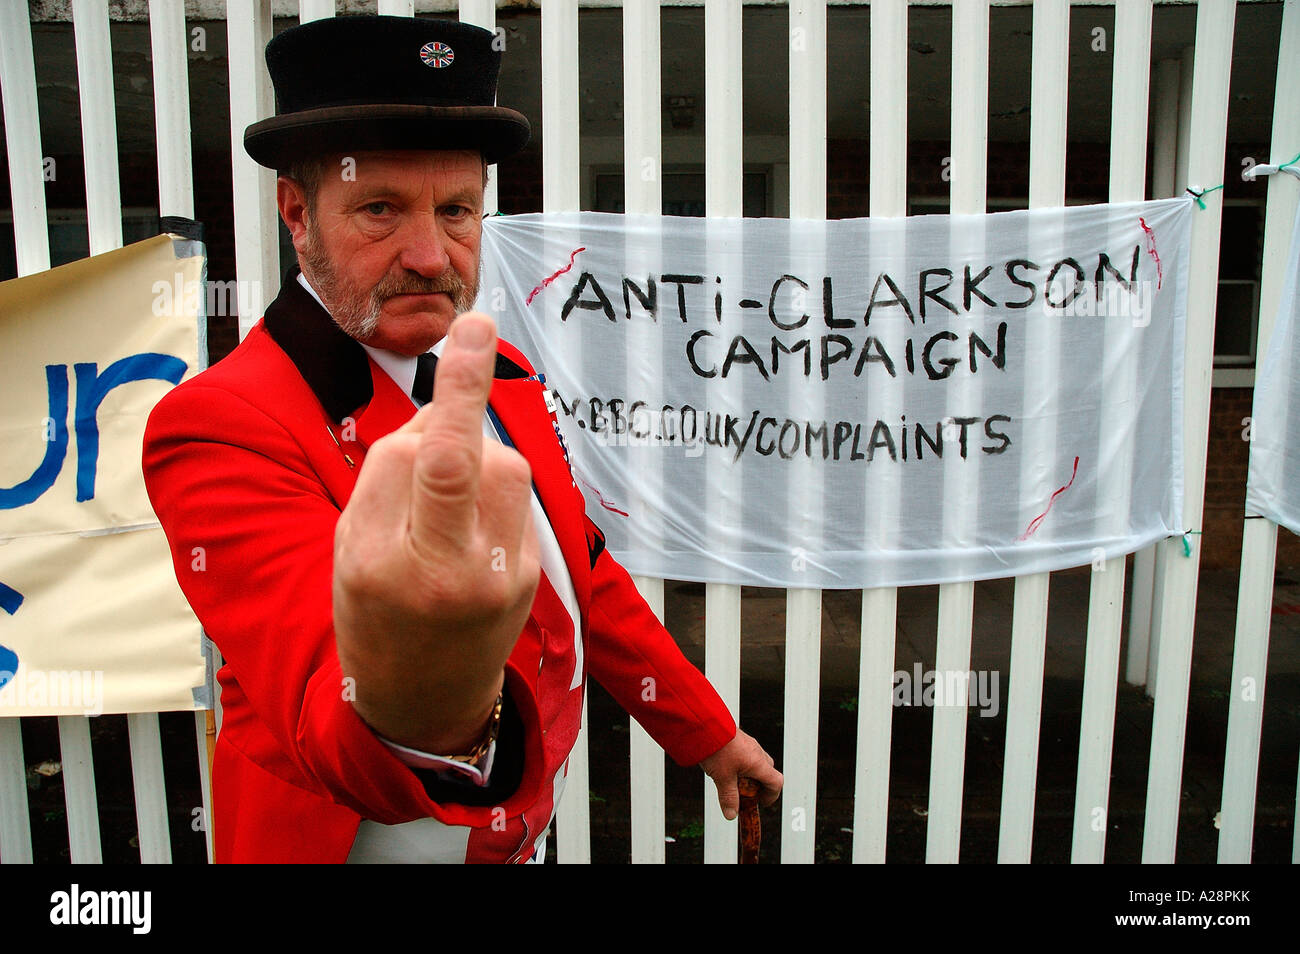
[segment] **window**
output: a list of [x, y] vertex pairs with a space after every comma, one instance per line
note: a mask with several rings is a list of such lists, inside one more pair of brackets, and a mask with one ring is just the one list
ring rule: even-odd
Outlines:
[[1223, 209], [1220, 244], [1219, 276], [1215, 322], [1214, 363], [1216, 367], [1253, 367], [1255, 363], [1264, 223], [1264, 206], [1256, 201], [1226, 200]]

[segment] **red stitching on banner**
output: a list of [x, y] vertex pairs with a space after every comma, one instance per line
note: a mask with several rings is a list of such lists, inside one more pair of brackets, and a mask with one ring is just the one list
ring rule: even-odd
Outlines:
[[607, 510], [625, 517], [629, 517], [627, 513], [618, 509], [604, 499], [599, 490], [584, 479], [582, 479], [582, 483], [592, 490], [598, 497], [600, 505]]
[[1154, 259], [1156, 264], [1158, 277], [1157, 289], [1159, 290], [1162, 286], [1162, 264], [1156, 246], [1155, 236], [1153, 231], [1145, 222], [1144, 218], [1140, 216], [1139, 221], [1141, 227], [1146, 234], [1147, 253]]
[[1017, 540], [1022, 541], [1026, 539], [1037, 530], [1049, 511], [1055, 499], [1073, 484], [1077, 471], [1080, 457], [1074, 457], [1073, 471], [1071, 477], [1067, 484], [1056, 490], [1049, 499], [1047, 507], [1043, 512], [1032, 520], [1026, 530]]
[[531, 291], [526, 300], [526, 306], [530, 306], [533, 300], [544, 288], [550, 284], [561, 275], [569, 271], [572, 267], [577, 254], [585, 250], [585, 247], [580, 247], [571, 252], [569, 263], [565, 266], [543, 280], [541, 284], [537, 286]]

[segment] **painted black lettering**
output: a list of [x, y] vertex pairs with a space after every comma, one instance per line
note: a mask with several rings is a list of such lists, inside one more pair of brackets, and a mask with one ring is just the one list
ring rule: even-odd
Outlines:
[[[801, 434], [799, 425], [793, 420], [788, 419], [782, 423], [778, 438], [778, 451], [781, 458], [788, 460], [793, 459], [800, 449], [801, 443]], [[794, 440], [793, 447], [788, 453], [785, 448], [785, 437], [788, 431], [792, 431]]]
[[840, 454], [842, 446], [848, 439], [852, 433], [852, 425], [845, 421], [839, 421], [835, 423], [833, 438], [833, 459], [837, 461], [840, 459]]
[[891, 460], [897, 461], [896, 447], [891, 433], [887, 424], [881, 420], [877, 420], [873, 428], [867, 452], [868, 463], [872, 460], [877, 449], [882, 447], [887, 448]]
[[853, 431], [853, 439], [850, 451], [850, 461], [865, 460], [867, 457], [858, 450], [860, 440], [862, 424], [855, 424]]
[[665, 404], [661, 409], [660, 416], [660, 435], [664, 441], [669, 442], [675, 441], [678, 435], [677, 420], [673, 406]]
[[970, 266], [966, 264], [964, 268], [963, 291], [963, 308], [969, 312], [971, 307], [972, 296], [980, 298], [984, 303], [991, 307], [997, 307], [997, 303], [979, 290], [978, 286], [992, 271], [993, 266], [987, 266], [972, 279]]
[[831, 328], [849, 328], [854, 326], [853, 319], [835, 319], [833, 304], [833, 283], [831, 277], [823, 277], [823, 318], [826, 325]]
[[819, 428], [814, 429], [811, 421], [805, 424], [805, 436], [804, 445], [806, 457], [812, 458], [812, 443], [814, 439], [819, 441], [821, 448], [821, 454], [823, 461], [828, 457], [829, 451], [827, 439], [828, 431], [826, 422], [822, 421]]
[[[683, 405], [680, 411], [681, 433], [682, 440], [686, 443], [694, 444], [697, 439], [698, 435], [698, 422], [696, 410], [690, 405]], [[687, 417], [688, 411], [690, 418], [690, 426], [689, 435], [687, 432]]]
[[983, 446], [982, 451], [988, 454], [1002, 454], [1011, 443], [1009, 436], [1002, 432], [994, 430], [992, 426], [994, 422], [1011, 422], [1011, 417], [1001, 414], [995, 414], [988, 417], [984, 422], [984, 429], [987, 437], [994, 440], [1000, 440], [1001, 444], [995, 447]]
[[969, 336], [969, 367], [971, 372], [975, 373], [977, 369], [976, 352], [978, 350], [991, 359], [994, 366], [1001, 370], [1005, 369], [1006, 358], [1005, 349], [1006, 342], [1007, 322], [999, 322], [997, 331], [996, 344], [996, 353], [990, 350], [987, 344], [973, 330]]
[[[1046, 283], [1043, 291], [1045, 303], [1051, 307], [1062, 308], [1066, 307], [1081, 295], [1084, 289], [1085, 277], [1084, 271], [1077, 261], [1072, 258], [1065, 258], [1054, 265], [1048, 274]], [[1070, 267], [1075, 275], [1075, 283], [1070, 293], [1059, 302], [1052, 301], [1051, 295], [1053, 286], [1060, 271], [1066, 266]]]
[[939, 359], [939, 364], [943, 366], [943, 371], [937, 371], [931, 359], [932, 351], [940, 340], [948, 340], [953, 341], [957, 340], [957, 335], [950, 331], [941, 331], [930, 338], [924, 347], [922, 353], [922, 363], [930, 380], [942, 379], [950, 375], [954, 365], [959, 363], [959, 359], [948, 357]]
[[615, 398], [608, 401], [608, 407], [612, 417], [611, 428], [612, 432], [616, 434], [621, 434], [626, 432], [627, 428], [623, 425], [626, 423], [623, 417], [622, 412], [625, 402], [623, 399]]
[[704, 280], [703, 276], [699, 275], [673, 274], [662, 274], [661, 281], [666, 284], [677, 284], [677, 298], [680, 320], [684, 323], [688, 320], [684, 289], [686, 284], [702, 284]]
[[802, 349], [803, 355], [803, 373], [806, 378], [811, 372], [811, 352], [809, 340], [805, 339], [800, 340], [792, 348], [788, 348], [774, 335], [771, 340], [771, 372], [774, 376], [779, 370], [779, 353], [794, 354]]
[[[869, 325], [873, 309], [878, 306], [896, 306], [901, 307], [911, 323], [915, 325], [915, 319], [910, 302], [894, 280], [886, 272], [881, 272], [874, 283], [869, 302], [863, 320], [864, 326]], [[893, 298], [877, 298], [882, 283], [888, 286]]]
[[1105, 252], [1099, 253], [1098, 265], [1094, 276], [1096, 300], [1100, 302], [1102, 297], [1102, 285], [1107, 271], [1117, 280], [1127, 293], [1131, 294], [1135, 291], [1139, 261], [1140, 246], [1135, 245], [1132, 256], [1129, 278], [1126, 280], [1122, 274], [1112, 264]]
[[[952, 285], [953, 274], [951, 270], [946, 268], [932, 268], [921, 271], [919, 276], [920, 304], [920, 316], [923, 323], [926, 317], [926, 299], [929, 298], [952, 313], [957, 315], [957, 308], [938, 294]], [[942, 276], [947, 279], [943, 285], [933, 289], [928, 287], [930, 276]]]
[[638, 421], [646, 422], [650, 420], [650, 414], [645, 411], [646, 403], [639, 400], [632, 403], [629, 409], [629, 432], [632, 437], [638, 440], [646, 440], [649, 436], [650, 432], [648, 427], [638, 429], [637, 425]]
[[1037, 297], [1037, 288], [1035, 284], [1017, 276], [1016, 269], [1026, 269], [1039, 270], [1039, 266], [1034, 262], [1024, 259], [1014, 259], [1006, 263], [1005, 272], [1009, 280], [1014, 284], [1028, 290], [1030, 296], [1023, 301], [1014, 302], [1010, 301], [1005, 302], [1005, 308], [1026, 308], [1033, 304]]
[[874, 336], [868, 336], [864, 342], [857, 361], [854, 372], [855, 376], [860, 376], [867, 362], [880, 362], [891, 376], [896, 378], [896, 370], [893, 362], [885, 350], [881, 341]]
[[751, 416], [744, 434], [736, 444], [735, 456], [734, 460], [739, 460], [740, 457], [748, 443], [758, 420], [758, 410], [751, 412]]
[[809, 315], [805, 313], [792, 323], [787, 324], [778, 319], [775, 306], [778, 293], [782, 285], [788, 282], [796, 283], [806, 291], [809, 287], [807, 283], [795, 276], [786, 274], [777, 279], [773, 284], [769, 300], [769, 317], [772, 323], [780, 329], [786, 331], [795, 330], [805, 325], [809, 319]]
[[701, 368], [696, 359], [695, 352], [696, 345], [703, 336], [713, 337], [712, 332], [702, 329], [695, 332], [689, 340], [686, 349], [689, 364], [694, 372], [699, 376], [709, 378], [716, 376], [717, 372], [716, 365], [707, 370]]
[[648, 275], [646, 287], [643, 291], [631, 278], [626, 277], [622, 278], [622, 290], [625, 309], [625, 318], [630, 319], [630, 296], [635, 296], [641, 306], [653, 320], [657, 321], [657, 287], [654, 278]]
[[[590, 272], [583, 272], [561, 310], [561, 320], [565, 321], [575, 307], [587, 310], [603, 310], [607, 318], [612, 321], [616, 321], [614, 310], [612, 304], [596, 279]], [[582, 299], [583, 291], [589, 286], [594, 297], [590, 299]]]
[[951, 422], [961, 427], [959, 437], [960, 455], [963, 459], [967, 459], [967, 429], [969, 425], [976, 423], [981, 419], [977, 417], [953, 417]]
[[920, 422], [914, 422], [915, 457], [918, 462], [923, 459], [922, 440], [928, 445], [935, 456], [941, 458], [943, 450], [942, 441], [942, 421], [936, 427], [933, 439]]
[[744, 336], [738, 335], [733, 338], [723, 363], [721, 374], [723, 378], [727, 377], [733, 363], [754, 364], [765, 380], [769, 380], [769, 375], [760, 357]]
[[[853, 346], [850, 340], [841, 334], [824, 335], [821, 340], [821, 357], [820, 362], [821, 376], [824, 381], [828, 379], [830, 365], [841, 360], [847, 360], [853, 352]], [[837, 354], [832, 355], [830, 351], [830, 345], [833, 342], [841, 347]]]
[[722, 432], [722, 417], [709, 410], [706, 414], [706, 422], [704, 434], [705, 443], [714, 446], [722, 447], [724, 444], [724, 440]]

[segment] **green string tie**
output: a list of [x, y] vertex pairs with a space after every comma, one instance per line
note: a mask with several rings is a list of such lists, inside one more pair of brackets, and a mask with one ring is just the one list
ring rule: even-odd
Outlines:
[[1190, 558], [1192, 554], [1192, 550], [1190, 542], [1188, 538], [1193, 534], [1200, 535], [1203, 531], [1188, 531], [1181, 537], [1184, 551], [1184, 557]]
[[[1193, 196], [1200, 209], [1205, 210], [1207, 207], [1203, 201], [1203, 196], [1213, 192], [1224, 188], [1224, 183], [1216, 186], [1208, 188], [1198, 192], [1189, 187], [1185, 190]], [[1300, 159], [1299, 155], [1296, 159]]]

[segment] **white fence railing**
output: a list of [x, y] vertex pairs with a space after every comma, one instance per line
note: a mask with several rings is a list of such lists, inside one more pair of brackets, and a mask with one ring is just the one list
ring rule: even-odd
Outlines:
[[[1257, 780], [1275, 570], [1278, 525], [1264, 518], [1250, 518], [1244, 524], [1225, 761], [1218, 861], [1226, 863], [1250, 862], [1255, 815]], [[1300, 190], [1295, 182], [1269, 181], [1258, 336], [1260, 355], [1267, 352], [1285, 278], [1289, 234], [1300, 204]], [[1279, 51], [1270, 164], [1288, 163], [1294, 155], [1281, 155], [1300, 140], [1300, 102], [1293, 92], [1300, 83], [1300, 5], [1293, 0], [1286, 4]], [[1292, 862], [1300, 862], [1300, 824], [1293, 828]], [[1241, 691], [1246, 685], [1259, 687], [1255, 694]], [[1300, 823], [1300, 799], [1297, 799], [1296, 821]]]
[[[1174, 861], [1178, 826], [1200, 544], [1196, 534], [1168, 542], [1137, 556], [1129, 634], [1129, 681], [1157, 672], [1142, 860]], [[1230, 67], [1236, 10], [1235, 0], [1199, 0], [1191, 82], [1175, 61], [1162, 61], [1155, 78], [1153, 179], [1157, 196], [1223, 182]], [[1252, 702], [1231, 693], [1219, 850], [1220, 861], [1250, 860], [1277, 528], [1260, 518], [1245, 523], [1232, 685], [1250, 677], [1260, 687]], [[272, 0], [227, 0], [236, 276], [268, 291], [278, 284], [274, 178], [239, 149], [245, 126], [272, 113], [273, 101], [261, 51], [271, 34]], [[1092, 572], [1071, 858], [1084, 863], [1103, 859], [1112, 762], [1125, 585], [1123, 560]], [[1032, 850], [1050, 576], [1016, 578], [998, 855], [1000, 861], [1028, 861]], [[787, 596], [781, 861], [811, 862], [816, 845], [822, 593], [792, 589]], [[857, 862], [886, 859], [897, 590], [874, 588], [862, 594], [852, 858]], [[49, 268], [33, 49], [25, 3], [0, 3], [0, 72], [19, 275]], [[827, 210], [827, 1], [789, 4], [789, 209], [792, 217], [824, 218]], [[118, 247], [122, 238], [107, 0], [74, 0], [91, 253]], [[742, 0], [704, 0], [705, 196], [708, 216], [742, 215]], [[878, 0], [870, 5], [870, 212], [899, 217], [907, 211], [908, 0]], [[661, 4], [655, 0], [626, 0], [623, 7], [624, 179], [628, 212], [656, 213], [661, 209]], [[546, 0], [541, 9], [541, 121], [544, 211], [577, 210], [580, 205], [578, 0]], [[1194, 220], [1185, 369], [1185, 526], [1202, 526], [1222, 192]], [[988, 137], [990, 1], [952, 0], [952, 212], [984, 212]], [[1029, 202], [1033, 208], [1064, 205], [1070, 9], [1067, 0], [1036, 0], [1033, 5]], [[1153, 0], [1115, 0], [1109, 199], [1125, 201], [1145, 198]], [[193, 217], [186, 27], [180, 2], [149, 0], [161, 214]], [[961, 838], [967, 710], [941, 706], [934, 716], [925, 859], [956, 862]], [[631, 860], [661, 863], [665, 854], [665, 779], [663, 751], [633, 722], [631, 741]], [[72, 861], [100, 860], [99, 820], [87, 719], [59, 719]], [[171, 860], [157, 716], [129, 716], [141, 859]], [[705, 603], [706, 672], [736, 715], [740, 716], [741, 587], [709, 583]], [[17, 719], [0, 719], [0, 859], [32, 861], [21, 732]], [[1284, 162], [1300, 145], [1300, 0], [1285, 0], [1270, 161]], [[1262, 355], [1271, 330], [1297, 197], [1297, 183], [1280, 175], [1269, 184], [1259, 340]], [[586, 727], [584, 722], [557, 822], [558, 860], [583, 863], [591, 858]], [[968, 671], [972, 641], [974, 583], [940, 587], [936, 669]], [[724, 820], [706, 782], [704, 856], [709, 863], [736, 860], [737, 826]], [[497, 15], [493, 0], [461, 0], [461, 17], [492, 29]], [[638, 579], [642, 593], [662, 618], [664, 580]], [[303, 20], [334, 14], [332, 0], [301, 0]], [[196, 738], [207, 804], [205, 716], [196, 713]], [[379, 13], [410, 14], [413, 0], [378, 0]], [[240, 314], [243, 331], [259, 316]]]

